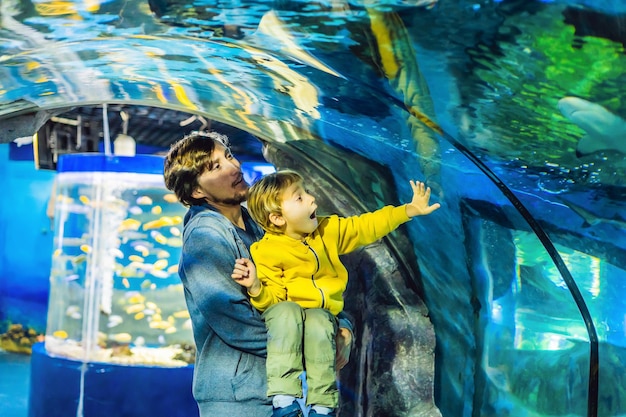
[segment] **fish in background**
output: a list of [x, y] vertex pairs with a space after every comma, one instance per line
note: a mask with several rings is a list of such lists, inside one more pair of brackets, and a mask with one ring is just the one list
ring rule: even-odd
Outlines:
[[600, 105], [581, 98], [568, 96], [559, 100], [558, 107], [562, 114], [569, 120], [574, 123], [587, 133], [579, 140], [576, 151], [578, 157], [585, 156], [597, 152], [609, 150], [618, 152], [626, 155], [626, 120]]

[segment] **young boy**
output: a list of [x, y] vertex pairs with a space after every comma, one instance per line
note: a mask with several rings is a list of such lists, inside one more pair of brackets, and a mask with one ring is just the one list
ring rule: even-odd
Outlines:
[[308, 390], [307, 405], [312, 405], [309, 417], [324, 415], [334, 416], [338, 401], [335, 364], [335, 335], [337, 327], [336, 315], [344, 309], [343, 293], [347, 284], [348, 274], [339, 257], [378, 240], [415, 216], [426, 215], [441, 207], [438, 203], [429, 206], [430, 190], [422, 182], [409, 181], [414, 192], [411, 203], [400, 206], [387, 206], [374, 212], [345, 218], [335, 215], [317, 218], [315, 198], [306, 191], [302, 175], [286, 169], [263, 177], [250, 188], [248, 196], [248, 208], [252, 217], [266, 232], [263, 238], [251, 246], [251, 253], [254, 263], [245, 258], [237, 259], [231, 278], [246, 288], [252, 304], [263, 314], [279, 302], [291, 303], [301, 314], [297, 324], [274, 318], [265, 321], [268, 330], [267, 361], [268, 396], [273, 396], [274, 417], [301, 415], [298, 409], [295, 414], [283, 407], [302, 397], [302, 388], [299, 376], [305, 368]]

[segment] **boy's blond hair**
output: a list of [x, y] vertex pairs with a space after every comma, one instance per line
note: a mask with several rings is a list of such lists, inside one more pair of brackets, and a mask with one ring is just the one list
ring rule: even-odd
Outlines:
[[297, 172], [290, 170], [281, 170], [276, 172], [266, 175], [253, 184], [249, 190], [247, 202], [248, 209], [253, 219], [266, 231], [277, 233], [282, 233], [284, 228], [273, 224], [270, 220], [270, 214], [282, 215], [281, 205], [283, 192], [293, 184], [300, 183], [304, 181], [303, 177]]

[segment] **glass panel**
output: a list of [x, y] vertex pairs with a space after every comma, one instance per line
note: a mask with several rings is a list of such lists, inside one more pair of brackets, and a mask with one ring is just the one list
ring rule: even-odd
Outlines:
[[189, 317], [183, 295], [183, 288], [177, 273], [181, 242], [182, 218], [186, 210], [164, 186], [162, 175], [121, 172], [62, 172], [57, 176], [56, 189], [55, 243], [52, 259], [51, 284], [45, 349], [52, 354], [83, 361], [169, 366], [186, 366], [194, 361], [195, 353]]

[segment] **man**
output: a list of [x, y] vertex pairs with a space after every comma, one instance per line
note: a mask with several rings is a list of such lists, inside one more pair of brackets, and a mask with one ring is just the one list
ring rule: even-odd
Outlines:
[[[179, 264], [179, 274], [184, 286], [186, 302], [191, 318], [197, 352], [194, 371], [193, 394], [198, 404], [201, 417], [231, 416], [236, 417], [298, 417], [303, 414], [297, 401], [282, 408], [274, 408], [268, 398], [265, 368], [267, 337], [265, 324], [259, 313], [250, 303], [245, 290], [230, 278], [237, 258], [250, 258], [249, 246], [263, 236], [263, 231], [251, 218], [242, 203], [246, 200], [249, 186], [244, 179], [240, 164], [230, 152], [227, 136], [214, 132], [202, 133], [194, 132], [172, 146], [165, 159], [164, 170], [165, 184], [189, 210], [184, 221], [182, 254]], [[337, 369], [343, 367], [348, 361], [352, 339], [350, 323], [343, 319], [340, 324], [337, 340]]]

